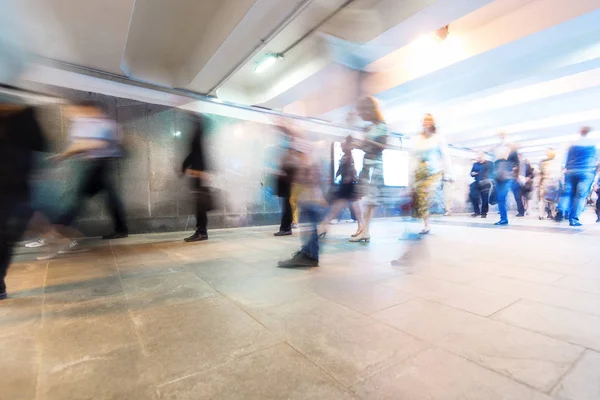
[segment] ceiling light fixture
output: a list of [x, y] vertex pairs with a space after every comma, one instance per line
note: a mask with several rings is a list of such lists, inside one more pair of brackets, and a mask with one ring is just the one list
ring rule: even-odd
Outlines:
[[261, 73], [273, 66], [279, 59], [283, 58], [283, 55], [279, 53], [267, 53], [258, 61], [256, 63], [254, 67], [254, 73]]

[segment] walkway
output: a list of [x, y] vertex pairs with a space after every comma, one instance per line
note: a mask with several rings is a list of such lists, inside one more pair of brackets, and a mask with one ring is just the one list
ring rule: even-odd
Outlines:
[[299, 237], [274, 238], [268, 228], [212, 231], [210, 242], [189, 245], [180, 241], [184, 234], [138, 235], [76, 256], [44, 262], [31, 261], [35, 254], [23, 252], [9, 273], [8, 285], [13, 298], [0, 303], [0, 398], [48, 400], [89, 399], [460, 399], [543, 399], [596, 400], [600, 398], [600, 230], [591, 225], [586, 234], [570, 234], [566, 231], [522, 230], [518, 226], [538, 226], [532, 217], [512, 228], [484, 229], [463, 226], [467, 218], [442, 219], [419, 249], [420, 259], [410, 267], [394, 268], [388, 263], [402, 252], [403, 243], [397, 240], [406, 225], [393, 220], [376, 222], [371, 244], [349, 244], [345, 238], [353, 226], [338, 225], [329, 233], [320, 268], [303, 270], [275, 269], [276, 261], [291, 255], [298, 247]]

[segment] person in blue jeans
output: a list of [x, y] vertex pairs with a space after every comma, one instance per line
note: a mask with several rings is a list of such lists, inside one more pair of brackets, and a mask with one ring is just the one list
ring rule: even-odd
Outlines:
[[517, 206], [518, 212], [517, 217], [523, 217], [525, 212], [522, 200], [521, 186], [517, 179], [519, 162], [518, 154], [513, 146], [506, 143], [504, 134], [501, 134], [502, 143], [495, 149], [495, 156], [496, 160], [494, 164], [495, 188], [500, 216], [500, 220], [493, 225], [499, 226], [508, 225], [508, 216], [507, 212], [506, 199], [509, 191], [513, 192]]
[[282, 131], [291, 137], [292, 141], [291, 146], [298, 154], [297, 163], [297, 183], [300, 187], [300, 195], [298, 201], [304, 215], [309, 219], [311, 226], [311, 231], [305, 238], [300, 250], [289, 259], [278, 263], [278, 267], [287, 268], [318, 267], [319, 263], [319, 238], [318, 227], [323, 219], [327, 203], [321, 187], [321, 168], [318, 157], [314, 153], [312, 144], [306, 137], [305, 133], [296, 129], [281, 121], [278, 125]]
[[579, 139], [570, 146], [567, 155], [565, 167], [565, 180], [555, 220], [559, 222], [563, 220], [567, 211], [570, 224], [570, 226], [582, 226], [579, 217], [585, 206], [586, 200], [593, 184], [597, 168], [597, 160], [598, 156], [597, 152], [596, 143], [588, 137], [590, 131], [590, 127], [583, 127], [580, 131]]

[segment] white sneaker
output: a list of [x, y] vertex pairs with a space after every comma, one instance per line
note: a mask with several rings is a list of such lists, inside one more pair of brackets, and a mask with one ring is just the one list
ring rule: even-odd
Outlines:
[[329, 224], [332, 225], [336, 225], [340, 222], [339, 221], [338, 219], [335, 219], [331, 220]]
[[39, 239], [29, 242], [25, 244], [25, 247], [30, 248], [34, 248], [46, 246], [47, 244], [46, 240], [43, 238], [39, 238]]

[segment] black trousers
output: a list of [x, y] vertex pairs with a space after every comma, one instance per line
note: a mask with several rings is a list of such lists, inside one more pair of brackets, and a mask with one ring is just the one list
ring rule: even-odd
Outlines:
[[280, 231], [289, 231], [292, 229], [293, 213], [290, 201], [290, 197], [281, 197], [282, 207], [282, 215], [280, 227]]
[[471, 200], [473, 205], [473, 209], [475, 214], [483, 215], [487, 215], [489, 211], [489, 198], [491, 187], [491, 183], [487, 183], [473, 182], [471, 185]]
[[77, 191], [73, 203], [70, 208], [55, 221], [58, 225], [71, 226], [72, 225], [83, 207], [85, 200], [94, 196], [100, 192], [104, 192], [106, 205], [112, 219], [115, 232], [128, 232], [125, 216], [124, 209], [116, 189], [114, 181], [116, 173], [115, 169], [116, 165], [115, 160], [107, 159], [96, 159], [87, 161], [86, 169], [80, 186]]
[[211, 207], [211, 200], [209, 196], [209, 193], [203, 185], [201, 180], [197, 178], [192, 178], [191, 184], [193, 192], [195, 196], [196, 210], [196, 233], [203, 235], [207, 235], [207, 230], [208, 218], [207, 213]]
[[27, 197], [16, 197], [4, 192], [0, 198], [0, 294], [6, 290], [4, 278], [5, 278], [12, 259], [14, 247], [15, 243], [23, 236], [30, 218], [29, 207]]

